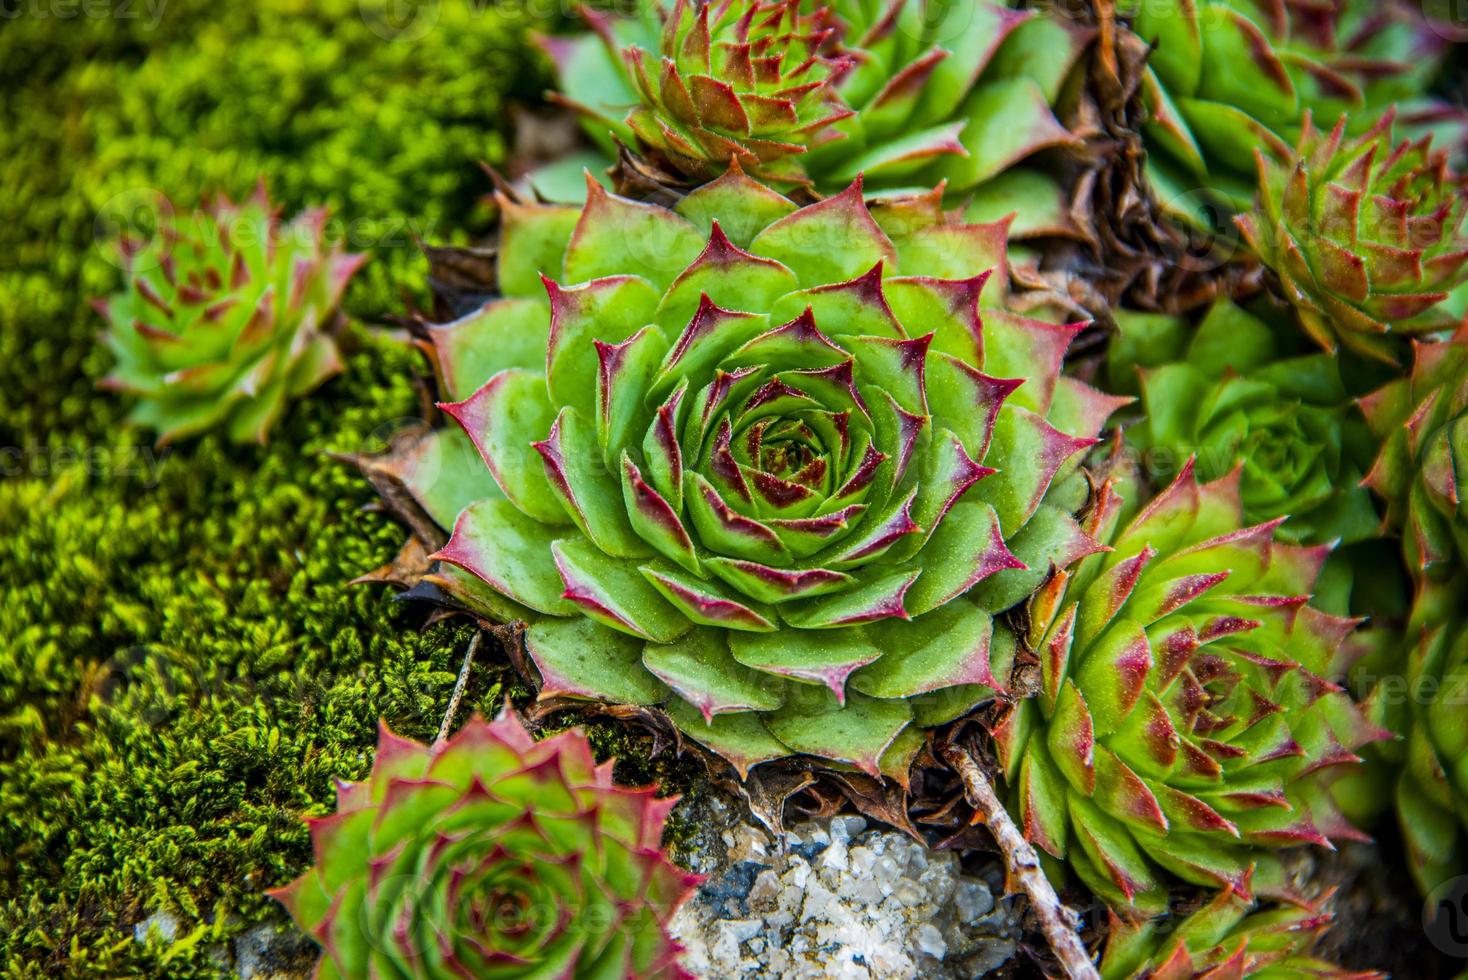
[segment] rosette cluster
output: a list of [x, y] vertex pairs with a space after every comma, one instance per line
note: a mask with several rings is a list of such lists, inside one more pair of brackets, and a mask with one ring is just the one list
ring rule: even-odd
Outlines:
[[939, 0], [892, 0], [883, 4], [843, 0], [815, 9], [796, 0], [720, 0], [706, 5], [680, 0], [668, 12], [654, 0], [642, 0], [633, 15], [621, 17], [583, 12], [595, 36], [545, 38], [544, 44], [557, 65], [560, 97], [587, 115], [594, 136], [610, 145], [611, 134], [697, 180], [718, 175], [731, 159], [763, 177], [834, 194], [861, 173], [870, 189], [929, 187], [944, 179], [957, 192], [985, 185], [984, 200], [1008, 202], [996, 215], [1019, 210], [1021, 227], [1043, 223], [1042, 216], [1058, 213], [1059, 189], [1039, 172], [1011, 169], [1046, 149], [1074, 145], [1078, 138], [1056, 117], [1056, 107], [1092, 33], [1057, 17], [989, 2], [957, 4]]
[[161, 443], [222, 426], [232, 440], [263, 442], [290, 400], [309, 392], [341, 369], [334, 333], [341, 315], [337, 306], [350, 279], [365, 259], [325, 240], [326, 209], [313, 209], [282, 225], [262, 188], [238, 205], [224, 197], [187, 217], [163, 207], [156, 227], [145, 241], [125, 237], [119, 243], [125, 277], [124, 290], [94, 304], [109, 323], [102, 339], [117, 361], [102, 385], [138, 397], [129, 421], [157, 432]]
[[1393, 141], [1394, 116], [1391, 112], [1360, 138], [1347, 138], [1345, 116], [1328, 132], [1319, 131], [1307, 120], [1293, 154], [1283, 164], [1260, 159], [1259, 207], [1236, 220], [1247, 242], [1276, 275], [1308, 334], [1331, 352], [1340, 344], [1367, 356], [1395, 361], [1401, 337], [1453, 328], [1461, 317], [1466, 298], [1458, 293], [1468, 277], [1468, 240], [1462, 229], [1465, 190], [1462, 178], [1451, 170], [1446, 151], [1432, 149], [1430, 137]]
[[1053, 577], [1030, 601], [1028, 645], [1040, 659], [1041, 685], [1037, 697], [1018, 703], [997, 730], [1000, 752], [1026, 834], [1043, 850], [1068, 862], [1088, 888], [1115, 906], [1155, 913], [1166, 896], [1166, 872], [1197, 885], [1228, 888], [1243, 899], [1290, 892], [1271, 853], [1276, 848], [1356, 836], [1328, 793], [1335, 774], [1359, 760], [1352, 750], [1380, 735], [1333, 679], [1345, 667], [1342, 642], [1356, 624], [1308, 604], [1328, 549], [1275, 542], [1276, 522], [1244, 527], [1237, 475], [1200, 486], [1188, 466], [1173, 484], [1118, 531], [1120, 504], [1109, 483], [1103, 486], [1089, 518], [1090, 529], [1111, 549]]
[[339, 784], [336, 814], [310, 820], [315, 865], [292, 883], [271, 893], [324, 949], [317, 977], [687, 977], [676, 961], [681, 948], [667, 934], [667, 921], [699, 880], [673, 866], [659, 849], [663, 824], [676, 799], [657, 799], [653, 789], [627, 790], [613, 785], [610, 763], [597, 767], [585, 737], [574, 729], [536, 744], [515, 717], [507, 712], [490, 724], [476, 716], [450, 739], [428, 746], [397, 736], [382, 726], [371, 775], [363, 782]]
[[667, 208], [611, 196], [593, 182], [584, 208], [502, 202], [504, 227], [498, 257], [500, 299], [430, 334], [449, 413], [478, 450], [465, 453], [452, 429], [394, 462], [398, 477], [442, 526], [454, 526], [433, 582], [488, 615], [530, 623], [525, 642], [549, 693], [666, 707], [682, 728], [741, 767], [799, 751], [869, 770], [902, 773], [920, 741], [917, 730], [965, 711], [1006, 683], [1008, 651], [992, 648], [992, 615], [1024, 599], [1053, 563], [1062, 567], [1097, 547], [1069, 514], [1086, 497], [1078, 460], [1119, 402], [1060, 372], [1063, 355], [1078, 328], [1005, 312], [1005, 227], [962, 224], [941, 209], [940, 192], [866, 205], [859, 180], [838, 196], [800, 208], [736, 168]]
[[1118, 8], [1132, 15], [1131, 28], [1152, 47], [1142, 89], [1150, 111], [1144, 131], [1149, 152], [1148, 173], [1164, 200], [1179, 201], [1201, 183], [1235, 210], [1245, 210], [1252, 201], [1256, 147], [1272, 158], [1287, 158], [1303, 132], [1309, 113], [1328, 120], [1349, 114], [1354, 133], [1364, 132], [1389, 107], [1400, 105], [1418, 133], [1437, 126], [1444, 136], [1462, 138], [1462, 116], [1421, 96], [1449, 47], [1414, 6], [1389, 0], [1131, 0]]

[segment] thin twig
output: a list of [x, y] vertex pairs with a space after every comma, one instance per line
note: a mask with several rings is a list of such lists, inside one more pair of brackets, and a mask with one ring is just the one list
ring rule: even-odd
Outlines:
[[464, 693], [475, 655], [483, 633], [476, 631], [467, 650], [446, 712], [436, 740], [443, 743], [448, 737], [452, 722]]
[[1038, 856], [1004, 808], [984, 772], [963, 749], [953, 744], [944, 751], [945, 758], [959, 774], [964, 784], [966, 797], [993, 834], [1003, 854], [1011, 879], [1017, 881], [1029, 899], [1045, 937], [1070, 980], [1099, 980], [1099, 975], [1077, 932], [1078, 920], [1077, 914], [1062, 903], [1041, 868]]

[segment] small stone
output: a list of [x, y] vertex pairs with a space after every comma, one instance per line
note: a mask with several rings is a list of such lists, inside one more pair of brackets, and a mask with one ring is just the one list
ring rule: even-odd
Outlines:
[[910, 908], [921, 904], [927, 897], [926, 892], [910, 879], [901, 879], [893, 889], [892, 896], [902, 905]]
[[870, 876], [878, 858], [877, 854], [871, 847], [863, 846], [858, 846], [850, 849], [849, 854], [849, 862], [853, 873], [858, 876]]
[[747, 897], [747, 905], [753, 912], [768, 912], [777, 908], [781, 887], [779, 875], [775, 871], [767, 869], [757, 875]]
[[829, 917], [834, 896], [827, 888], [818, 881], [811, 881], [807, 887], [801, 915], [802, 921], [808, 921], [812, 919]]
[[889, 893], [901, 874], [901, 865], [889, 855], [882, 855], [876, 862], [872, 872], [879, 885], [883, 886], [884, 893]]
[[826, 877], [833, 877], [847, 869], [848, 865], [848, 851], [844, 840], [838, 839], [818, 857], [818, 866]]
[[719, 922], [718, 927], [721, 934], [731, 935], [737, 943], [743, 943], [751, 939], [759, 933], [762, 926], [760, 919], [748, 918], [750, 919], [732, 919]]
[[859, 877], [844, 888], [843, 893], [850, 895], [851, 900], [869, 906], [875, 906], [883, 899], [881, 888], [875, 880], [870, 877]]
[[955, 890], [953, 899], [960, 921], [971, 922], [989, 913], [994, 908], [994, 900], [988, 887], [981, 881], [969, 879], [960, 882]]
[[178, 918], [170, 912], [161, 910], [152, 914], [142, 921], [134, 926], [134, 937], [137, 942], [149, 942], [150, 932], [155, 934], [157, 939], [165, 943], [171, 943], [175, 940], [181, 924]]
[[840, 816], [832, 818], [829, 832], [832, 842], [840, 840], [849, 841], [859, 835], [866, 829], [867, 823], [865, 819], [859, 816]]
[[932, 923], [925, 923], [916, 930], [915, 939], [918, 948], [925, 953], [939, 960], [943, 959], [947, 952], [947, 946], [939, 930]]

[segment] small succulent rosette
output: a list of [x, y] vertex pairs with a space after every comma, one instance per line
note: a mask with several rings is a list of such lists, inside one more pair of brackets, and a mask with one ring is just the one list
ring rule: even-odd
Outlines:
[[1414, 360], [1410, 374], [1394, 381], [1361, 400], [1361, 408], [1380, 444], [1380, 451], [1365, 481], [1387, 504], [1387, 525], [1401, 537], [1407, 565], [1417, 577], [1442, 578], [1454, 575], [1468, 564], [1468, 328], [1466, 324], [1448, 339], [1414, 344]]
[[861, 172], [870, 192], [929, 187], [945, 179], [951, 191], [976, 192], [973, 208], [994, 219], [1018, 211], [1014, 234], [1064, 227], [1060, 190], [1040, 169], [1021, 166], [1046, 150], [1076, 146], [1080, 139], [1057, 118], [1057, 109], [1093, 33], [1049, 12], [1015, 10], [987, 0], [958, 4], [937, 0], [899, 0], [882, 4], [843, 0], [816, 9], [797, 0], [724, 0], [706, 4], [678, 0], [669, 11], [654, 0], [641, 0], [627, 17], [584, 12], [594, 34], [543, 40], [557, 67], [560, 98], [585, 113], [592, 135], [610, 148], [610, 136], [642, 149], [696, 180], [720, 175], [732, 159], [761, 178], [835, 194]]
[[1401, 339], [1456, 327], [1468, 304], [1468, 238], [1462, 230], [1466, 184], [1450, 167], [1446, 151], [1432, 149], [1431, 137], [1397, 142], [1393, 139], [1394, 114], [1390, 112], [1360, 138], [1347, 138], [1345, 116], [1328, 133], [1315, 129], [1308, 117], [1293, 154], [1282, 163], [1259, 158], [1259, 205], [1236, 220], [1249, 246], [1277, 276], [1304, 329], [1325, 349], [1334, 352], [1340, 345], [1368, 357], [1395, 363], [1406, 343]]
[[1087, 498], [1080, 457], [1121, 402], [1061, 373], [1063, 354], [1079, 328], [1006, 312], [1005, 226], [964, 224], [942, 209], [939, 192], [867, 205], [859, 180], [838, 196], [801, 208], [735, 168], [668, 208], [617, 198], [593, 182], [585, 208], [503, 202], [504, 226], [497, 257], [501, 298], [428, 334], [454, 425], [383, 465], [451, 536], [429, 582], [486, 617], [527, 622], [526, 645], [545, 685], [542, 693], [665, 707], [683, 730], [741, 769], [795, 752], [900, 777], [921, 743], [921, 729], [966, 712], [1006, 684], [1012, 650], [996, 644], [993, 615], [1025, 599], [1052, 565], [1064, 566], [1096, 548], [1071, 515]]
[[1246, 522], [1253, 524], [1288, 517], [1277, 533], [1282, 539], [1310, 544], [1359, 541], [1376, 535], [1381, 523], [1369, 490], [1361, 484], [1377, 444], [1345, 387], [1337, 359], [1328, 354], [1282, 355], [1281, 331], [1225, 299], [1215, 304], [1195, 328], [1185, 319], [1117, 313], [1120, 335], [1109, 352], [1113, 378], [1132, 370], [1143, 397], [1134, 421], [1125, 430], [1128, 444], [1140, 454], [1151, 477], [1170, 482], [1190, 458], [1200, 479], [1217, 480], [1241, 464], [1240, 494]]
[[575, 729], [536, 743], [508, 711], [491, 723], [475, 717], [450, 739], [429, 746], [399, 737], [383, 726], [371, 774], [364, 782], [339, 785], [336, 814], [310, 820], [315, 865], [297, 880], [271, 893], [325, 950], [315, 976], [326, 978], [553, 977], [675, 978], [689, 976], [676, 961], [681, 949], [667, 933], [668, 920], [699, 880], [675, 867], [659, 849], [664, 820], [677, 799], [657, 799], [653, 789], [628, 790], [613, 785], [610, 762], [597, 767], [585, 737]]
[[1245, 526], [1237, 475], [1200, 485], [1190, 467], [1119, 530], [1122, 502], [1106, 483], [1090, 515], [1090, 531], [1111, 549], [1053, 577], [1029, 602], [1026, 645], [1040, 660], [1041, 684], [1036, 697], [1016, 703], [995, 730], [1001, 760], [1026, 835], [1051, 857], [1063, 860], [1094, 893], [1129, 915], [1161, 912], [1173, 876], [1199, 886], [1229, 888], [1241, 898], [1293, 895], [1273, 854], [1278, 848], [1362, 837], [1345, 819], [1328, 791], [1336, 774], [1360, 761], [1353, 750], [1383, 735], [1334, 680], [1347, 666], [1342, 642], [1357, 624], [1312, 607], [1309, 599], [1329, 548], [1288, 545], [1274, 540], [1277, 522]]
[[261, 187], [238, 205], [223, 197], [185, 217], [165, 208], [158, 228], [145, 242], [125, 237], [119, 243], [125, 277], [123, 290], [94, 304], [108, 323], [102, 339], [117, 361], [101, 385], [137, 397], [129, 421], [155, 431], [163, 443], [222, 426], [231, 440], [263, 442], [291, 399], [305, 395], [342, 369], [334, 335], [340, 320], [339, 303], [350, 279], [366, 259], [325, 241], [326, 209], [313, 209], [282, 225]]
[[1353, 134], [1364, 132], [1389, 108], [1399, 106], [1415, 137], [1436, 130], [1445, 145], [1462, 145], [1465, 116], [1423, 95], [1451, 48], [1413, 4], [1375, 0], [1187, 0], [1125, 0], [1117, 6], [1150, 49], [1142, 91], [1151, 112], [1143, 131], [1149, 153], [1148, 172], [1155, 192], [1164, 203], [1201, 205], [1215, 200], [1241, 212], [1253, 201], [1256, 147], [1272, 157], [1286, 158], [1300, 137], [1309, 111], [1326, 120], [1348, 115]]
[[1326, 980], [1379, 980], [1381, 973], [1348, 971], [1314, 955], [1315, 948], [1333, 923], [1333, 915], [1320, 909], [1325, 903], [1261, 907], [1225, 887], [1208, 903], [1177, 921], [1162, 919], [1137, 922], [1112, 914], [1099, 970], [1102, 980], [1296, 980], [1304, 976]]

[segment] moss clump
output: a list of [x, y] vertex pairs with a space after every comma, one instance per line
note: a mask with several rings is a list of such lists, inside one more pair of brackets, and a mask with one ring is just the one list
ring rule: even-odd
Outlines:
[[44, 444], [62, 427], [97, 437], [116, 416], [115, 405], [91, 398], [91, 385], [108, 364], [93, 342], [99, 322], [84, 300], [116, 289], [118, 272], [95, 237], [120, 225], [145, 226], [162, 195], [187, 209], [209, 190], [241, 196], [263, 175], [287, 214], [316, 203], [331, 205], [350, 249], [374, 254], [347, 297], [347, 308], [358, 315], [378, 316], [401, 308], [401, 292], [419, 290], [425, 267], [413, 238], [446, 239], [473, 231], [489, 217], [475, 203], [485, 184], [475, 162], [503, 158], [508, 98], [538, 95], [543, 81], [528, 63], [525, 8], [452, 0], [423, 6], [422, 20], [394, 25], [387, 0], [269, 0], [248, 4], [170, 0], [122, 5], [108, 18], [39, 16], [25, 4], [0, 33], [0, 221], [0, 445]]
[[310, 861], [307, 836], [297, 814], [329, 812], [333, 777], [358, 778], [368, 770], [379, 715], [413, 738], [432, 738], [446, 706], [469, 630], [449, 623], [420, 632], [423, 610], [397, 605], [386, 591], [347, 585], [349, 578], [390, 558], [402, 533], [382, 516], [362, 511], [373, 495], [360, 477], [325, 454], [370, 446], [380, 420], [413, 408], [411, 354], [368, 340], [322, 399], [304, 403], [268, 453], [229, 453], [216, 436], [162, 458], [154, 475], [113, 472], [115, 457], [98, 451], [45, 475], [14, 479], [0, 486], [0, 609], [6, 610], [0, 668], [0, 970], [20, 975], [191, 975], [208, 969], [207, 941], [192, 952], [132, 943], [132, 924], [160, 907], [223, 937], [275, 914], [259, 890], [287, 879]]

